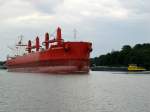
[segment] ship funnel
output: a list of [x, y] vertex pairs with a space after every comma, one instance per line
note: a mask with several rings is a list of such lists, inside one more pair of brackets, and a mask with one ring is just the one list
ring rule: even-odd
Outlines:
[[36, 46], [35, 44], [36, 51], [39, 51], [40, 47], [40, 41], [38, 35], [36, 38]]
[[61, 45], [62, 40], [61, 29], [59, 26], [57, 29], [57, 39], [58, 45]]
[[49, 49], [49, 34], [47, 32], [45, 35], [45, 43], [44, 41], [45, 45], [45, 49]]
[[28, 53], [31, 53], [32, 46], [31, 41], [30, 39], [28, 42], [28, 46], [27, 50], [28, 48]]

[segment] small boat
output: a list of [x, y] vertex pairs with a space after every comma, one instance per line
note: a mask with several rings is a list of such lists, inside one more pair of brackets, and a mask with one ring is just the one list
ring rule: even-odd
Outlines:
[[143, 67], [138, 66], [135, 64], [130, 64], [128, 67], [128, 71], [145, 71], [147, 70]]

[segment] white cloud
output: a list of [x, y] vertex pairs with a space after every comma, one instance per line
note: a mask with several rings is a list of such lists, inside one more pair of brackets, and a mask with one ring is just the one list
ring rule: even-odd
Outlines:
[[89, 18], [95, 18], [106, 17], [110, 18], [111, 16], [111, 18], [122, 19], [126, 18], [128, 15], [128, 10], [123, 7], [122, 7], [118, 1], [118, 0], [89, 0], [83, 1], [85, 0], [66, 0], [62, 6], [57, 8], [56, 11], [58, 14], [62, 14], [67, 15], [67, 14], [72, 15], [76, 18], [77, 17], [81, 19], [86, 18], [86, 17]]
[[53, 9], [55, 9], [55, 7], [56, 7], [64, 2], [64, 0], [24, 0], [24, 1], [29, 3], [33, 5], [32, 6], [36, 8], [36, 10], [37, 10], [43, 13], [49, 13], [47, 14], [53, 13]]

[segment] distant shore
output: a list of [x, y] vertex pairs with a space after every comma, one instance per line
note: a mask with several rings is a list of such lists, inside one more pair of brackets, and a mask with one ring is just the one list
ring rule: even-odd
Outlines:
[[91, 70], [94, 71], [128, 71], [128, 68], [127, 70], [128, 67], [116, 67], [102, 66], [94, 66], [96, 67], [91, 67]]
[[[96, 57], [92, 58], [91, 57], [91, 62], [92, 70], [104, 70], [115, 71], [117, 70], [121, 71], [119, 70], [123, 71], [128, 69], [126, 68], [125, 67], [127, 67], [131, 64], [136, 64], [137, 66], [145, 68], [145, 69], [150, 71], [150, 43], [144, 43], [142, 44], [137, 44], [133, 46], [128, 45], [124, 45], [121, 50], [117, 51], [112, 51], [106, 54], [100, 55]], [[121, 66], [125, 66], [123, 67], [119, 67]]]
[[7, 69], [5, 65], [5, 61], [0, 61], [0, 69]]
[[0, 69], [7, 69], [7, 67], [5, 66], [0, 65]]

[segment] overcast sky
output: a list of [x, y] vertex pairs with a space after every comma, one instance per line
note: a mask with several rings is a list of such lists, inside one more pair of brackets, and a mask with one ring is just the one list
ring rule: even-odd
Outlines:
[[76, 40], [81, 41], [79, 40], [90, 41], [93, 43], [93, 49], [92, 56], [98, 56], [104, 54], [113, 50], [120, 50], [122, 46], [128, 44], [132, 46], [138, 43], [150, 43], [150, 1], [148, 0], [0, 0], [0, 60], [6, 59], [6, 55], [11, 51], [7, 47], [13, 45], [18, 39], [19, 34], [24, 36], [24, 41], [27, 41], [29, 39], [33, 40], [38, 35], [42, 41], [44, 38], [44, 32], [54, 33], [54, 32], [58, 25], [62, 28], [63, 32], [63, 38], [66, 40], [74, 40], [73, 35], [73, 29], [77, 29], [77, 36]]

